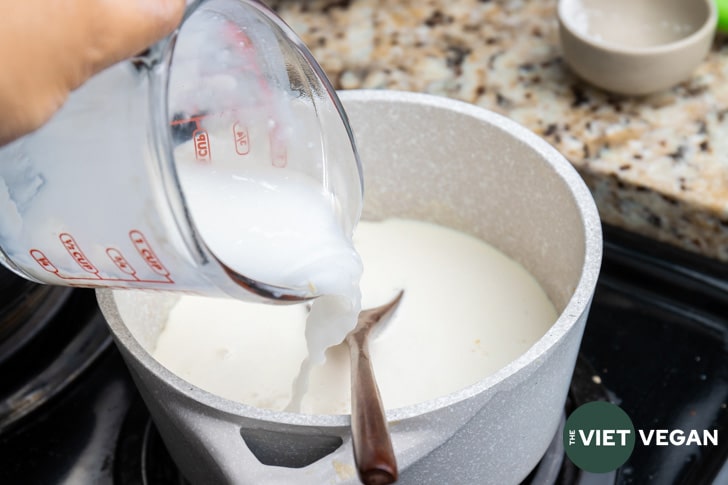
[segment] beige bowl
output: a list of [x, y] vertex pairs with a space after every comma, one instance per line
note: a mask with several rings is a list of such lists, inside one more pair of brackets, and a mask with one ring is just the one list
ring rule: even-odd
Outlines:
[[627, 0], [559, 0], [558, 11], [561, 44], [566, 62], [582, 78], [597, 86], [616, 93], [631, 95], [643, 95], [669, 88], [687, 79], [705, 57], [711, 45], [717, 22], [716, 8], [713, 0], [673, 0], [651, 1]]

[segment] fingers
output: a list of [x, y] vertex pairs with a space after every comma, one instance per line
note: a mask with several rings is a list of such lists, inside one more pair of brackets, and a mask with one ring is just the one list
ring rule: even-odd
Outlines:
[[62, 104], [69, 93], [99, 71], [123, 59], [140, 52], [172, 31], [181, 22], [186, 0], [22, 0], [0, 0], [0, 16], [4, 25], [0, 30], [0, 64], [3, 68], [0, 84], [0, 145], [42, 126]]

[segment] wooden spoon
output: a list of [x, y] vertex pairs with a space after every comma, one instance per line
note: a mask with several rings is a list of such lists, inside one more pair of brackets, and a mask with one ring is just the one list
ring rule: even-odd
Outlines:
[[399, 304], [404, 292], [402, 289], [394, 299], [387, 304], [360, 312], [357, 325], [347, 336], [345, 340], [350, 349], [352, 394], [351, 399], [351, 428], [355, 461], [361, 482], [366, 485], [384, 485], [394, 483], [398, 476], [398, 470], [379, 390], [375, 379], [368, 349], [368, 338], [371, 331], [385, 316], [389, 316]]

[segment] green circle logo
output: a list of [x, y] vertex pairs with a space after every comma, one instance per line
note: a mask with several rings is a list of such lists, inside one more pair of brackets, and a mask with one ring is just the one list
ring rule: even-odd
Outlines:
[[629, 416], [618, 406], [608, 402], [597, 401], [584, 404], [580, 406], [570, 415], [566, 421], [563, 433], [564, 448], [569, 459], [578, 467], [588, 472], [595, 473], [606, 473], [616, 469], [625, 463], [633, 451], [636, 439], [634, 426]]

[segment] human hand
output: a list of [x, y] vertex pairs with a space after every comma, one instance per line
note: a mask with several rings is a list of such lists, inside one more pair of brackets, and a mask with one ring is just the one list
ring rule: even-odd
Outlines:
[[181, 20], [186, 0], [0, 0], [0, 65], [2, 69], [0, 76], [0, 146], [40, 127], [59, 109], [71, 92], [96, 73], [113, 64], [138, 53], [174, 30]]

